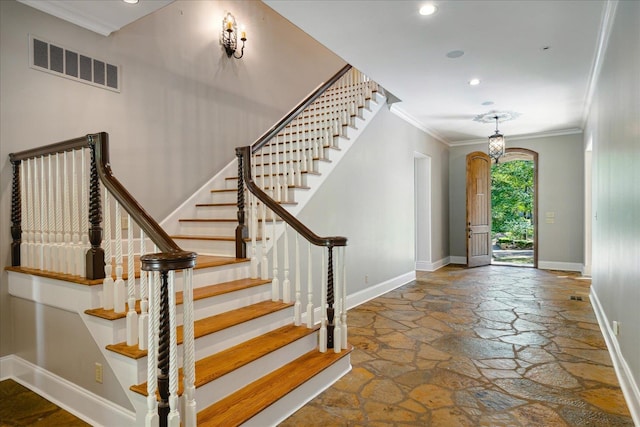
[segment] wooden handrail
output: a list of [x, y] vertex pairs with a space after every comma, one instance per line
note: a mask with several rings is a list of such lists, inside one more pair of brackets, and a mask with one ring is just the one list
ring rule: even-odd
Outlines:
[[238, 158], [240, 171], [239, 175], [238, 204], [239, 209], [238, 213], [239, 225], [236, 231], [236, 256], [246, 256], [246, 250], [243, 239], [246, 234], [246, 227], [244, 223], [244, 199], [242, 187], [242, 181], [244, 180], [248, 189], [252, 193], [284, 221], [310, 242], [315, 245], [328, 247], [341, 246], [346, 246], [347, 238], [342, 236], [322, 237], [313, 232], [295, 217], [282, 207], [272, 198], [259, 188], [251, 176], [251, 155], [260, 149], [288, 125], [293, 119], [299, 115], [353, 67], [348, 63], [329, 79], [321, 84], [272, 127], [267, 131], [250, 146], [236, 147], [236, 154]]
[[346, 246], [348, 238], [339, 236], [327, 237], [320, 237], [303, 224], [294, 216], [276, 202], [257, 185], [251, 175], [251, 159], [250, 152], [251, 146], [241, 147], [236, 149], [237, 154], [243, 156], [245, 160], [245, 166], [243, 169], [243, 178], [246, 183], [247, 188], [261, 201], [266, 205], [279, 217], [287, 223], [301, 235], [311, 243], [317, 246], [333, 247], [336, 246]]
[[301, 113], [319, 97], [331, 86], [335, 83], [353, 67], [349, 64], [347, 64], [328, 80], [320, 85], [314, 90], [279, 121], [271, 128], [267, 131], [251, 145], [252, 149], [251, 153], [254, 153], [264, 146], [265, 144], [279, 133], [283, 129], [296, 117]]
[[147, 236], [155, 243], [162, 252], [169, 253], [184, 252], [169, 236], [160, 226], [140, 205], [119, 181], [113, 176], [109, 161], [108, 134], [104, 132], [100, 132], [32, 149], [10, 154], [10, 161], [15, 164], [26, 159], [61, 153], [77, 149], [94, 147], [97, 172], [104, 185], [144, 231]]

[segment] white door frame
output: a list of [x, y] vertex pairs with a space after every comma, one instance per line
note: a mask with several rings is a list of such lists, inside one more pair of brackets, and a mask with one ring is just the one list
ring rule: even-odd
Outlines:
[[414, 221], [415, 227], [415, 268], [419, 271], [436, 271], [432, 261], [431, 207], [431, 187], [432, 183], [431, 174], [431, 157], [422, 153], [414, 152], [414, 195], [415, 217]]

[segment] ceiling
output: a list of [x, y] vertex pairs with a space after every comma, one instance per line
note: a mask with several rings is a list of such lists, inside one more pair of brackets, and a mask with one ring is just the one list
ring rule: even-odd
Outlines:
[[[457, 145], [484, 139], [495, 130], [495, 123], [473, 121], [476, 116], [492, 117], [494, 111], [512, 113], [516, 118], [500, 122], [499, 129], [507, 138], [521, 135], [544, 135], [579, 132], [583, 126], [602, 35], [601, 31], [606, 0], [439, 0], [427, 1], [381, 0], [312, 0], [262, 0], [269, 6], [345, 60], [367, 74], [400, 100], [392, 106], [394, 111], [449, 145]], [[18, 0], [46, 12], [105, 35], [168, 4], [174, 0], [142, 0], [135, 6], [119, 0]], [[417, 12], [423, 4], [431, 2], [437, 6], [437, 12], [430, 16], [422, 16]], [[469, 81], [474, 78], [481, 80], [478, 86], [470, 86]]]

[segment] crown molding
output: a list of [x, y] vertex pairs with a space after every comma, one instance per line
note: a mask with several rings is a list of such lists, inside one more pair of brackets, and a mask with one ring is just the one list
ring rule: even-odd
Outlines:
[[582, 127], [585, 128], [590, 111], [593, 98], [601, 70], [603, 65], [604, 59], [615, 17], [615, 13], [618, 4], [618, 0], [608, 0], [606, 3], [601, 23], [597, 46], [592, 66], [587, 90], [582, 118]]
[[[567, 129], [534, 133], [530, 134], [514, 135], [513, 136], [509, 135], [506, 139], [508, 141], [517, 141], [522, 140], [543, 138], [579, 134], [584, 131], [580, 128], [569, 128]], [[480, 144], [486, 144], [488, 139], [484, 138], [485, 139], [480, 139], [466, 140], [452, 143], [450, 146], [456, 146], [454, 147], [462, 146]]]
[[447, 146], [450, 147], [453, 145], [443, 137], [433, 130], [426, 127], [418, 120], [416, 118], [397, 106], [397, 104], [391, 104], [390, 111], [399, 117], [415, 127], [421, 130], [438, 141]]

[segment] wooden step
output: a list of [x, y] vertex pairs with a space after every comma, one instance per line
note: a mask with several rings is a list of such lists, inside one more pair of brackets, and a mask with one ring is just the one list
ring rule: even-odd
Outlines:
[[[293, 306], [293, 303], [284, 303], [280, 301], [264, 301], [249, 306], [201, 319], [194, 322], [194, 335], [196, 339], [240, 324], [284, 309]], [[109, 350], [133, 359], [138, 359], [146, 356], [147, 350], [140, 350], [137, 345], [129, 346], [124, 342], [121, 343], [109, 345], [105, 348]], [[180, 345], [183, 340], [183, 330], [182, 325], [177, 327], [177, 341]]]
[[223, 426], [228, 427], [237, 426], [245, 422], [257, 414], [337, 361], [349, 354], [353, 347], [338, 353], [333, 352], [321, 353], [316, 350], [310, 352], [258, 380], [203, 410], [198, 413], [197, 422], [198, 427], [217, 426]]
[[[299, 339], [316, 332], [318, 327], [310, 329], [305, 326], [297, 326], [290, 324], [267, 333], [195, 362], [195, 368], [196, 374], [194, 387], [198, 388], [223, 376]], [[147, 396], [147, 382], [129, 387], [132, 391]], [[179, 371], [179, 387], [178, 392], [181, 396], [183, 390], [182, 367]]]
[[[213, 297], [240, 290], [262, 285], [270, 282], [272, 280], [254, 279], [245, 278], [223, 283], [199, 287], [193, 290], [193, 297], [194, 301]], [[103, 308], [89, 309], [84, 313], [90, 315], [108, 320], [115, 320], [125, 318], [129, 307], [125, 303], [125, 313], [116, 313], [113, 309], [107, 310]], [[180, 291], [176, 293], [176, 304], [183, 304], [183, 292]], [[136, 310], [140, 315], [140, 300], [136, 300]]]

